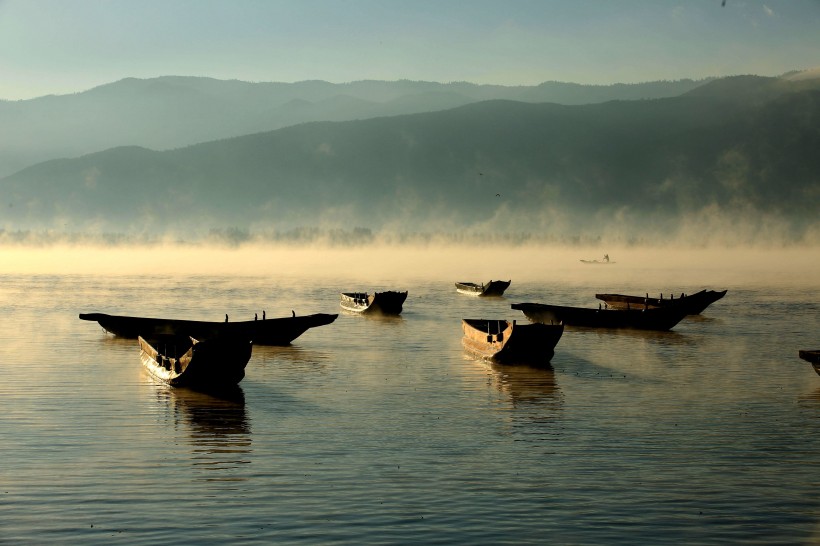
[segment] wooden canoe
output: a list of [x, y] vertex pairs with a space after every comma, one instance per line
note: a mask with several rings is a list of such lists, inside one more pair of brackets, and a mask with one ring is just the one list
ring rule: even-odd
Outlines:
[[189, 336], [170, 334], [158, 334], [145, 338], [138, 336], [141, 362], [151, 375], [161, 381], [173, 386], [210, 387], [222, 387], [239, 384], [245, 374], [245, 368], [252, 354], [252, 344], [248, 339], [215, 337], [204, 341], [199, 341]]
[[287, 345], [311, 328], [330, 324], [337, 318], [338, 314], [317, 314], [270, 319], [230, 322], [216, 322], [110, 315], [102, 313], [79, 314], [79, 319], [97, 322], [107, 331], [117, 336], [134, 339], [139, 336], [148, 337], [159, 334], [174, 334], [192, 337], [203, 341], [215, 337], [230, 337], [248, 339], [257, 345]]
[[672, 293], [667, 299], [661, 294], [659, 298], [651, 298], [647, 295], [643, 296], [636, 296], [617, 294], [595, 294], [596, 298], [605, 302], [607, 306], [619, 309], [634, 309], [655, 308], [676, 305], [682, 305], [687, 307], [688, 314], [695, 315], [702, 313], [707, 307], [725, 296], [727, 291], [702, 290], [688, 295], [683, 294], [676, 298]]
[[384, 292], [375, 292], [371, 295], [365, 292], [345, 292], [340, 294], [340, 306], [344, 309], [353, 313], [368, 314], [398, 315], [402, 312], [404, 303], [408, 294], [407, 290], [403, 292], [393, 291], [386, 291]]
[[495, 281], [491, 280], [485, 284], [481, 284], [469, 282], [456, 282], [455, 285], [458, 292], [463, 294], [482, 297], [499, 296], [503, 295], [504, 291], [510, 286], [512, 280], [506, 281]]
[[514, 321], [475, 319], [462, 319], [463, 333], [462, 344], [468, 352], [480, 358], [500, 363], [543, 364], [549, 363], [554, 354], [554, 349], [563, 334], [563, 325], [529, 324], [518, 324]]
[[588, 260], [582, 259], [579, 261], [585, 264], [596, 265], [607, 265], [614, 264], [617, 263], [608, 259], [607, 259], [600, 261], [595, 259], [591, 260]]
[[618, 309], [597, 309], [550, 305], [538, 303], [520, 303], [511, 305], [512, 309], [521, 310], [531, 321], [546, 324], [555, 324], [562, 323], [566, 326], [617, 329], [633, 329], [667, 331], [679, 323], [688, 314], [685, 308], [675, 306], [651, 309], [632, 310]]

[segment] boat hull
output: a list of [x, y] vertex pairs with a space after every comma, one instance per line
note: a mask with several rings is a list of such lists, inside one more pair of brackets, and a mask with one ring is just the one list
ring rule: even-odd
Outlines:
[[681, 321], [688, 314], [685, 309], [674, 307], [638, 310], [594, 309], [551, 305], [536, 303], [511, 304], [512, 309], [521, 310], [530, 321], [546, 324], [555, 324], [562, 323], [567, 326], [614, 329], [632, 329], [666, 331], [671, 329]]
[[397, 315], [401, 313], [403, 309], [403, 305], [409, 292], [388, 291], [383, 292], [376, 292], [372, 295], [362, 292], [346, 292], [340, 294], [340, 306], [344, 309], [351, 312], [361, 314], [372, 314]]
[[79, 314], [80, 319], [98, 322], [106, 331], [120, 337], [135, 339], [140, 336], [147, 337], [162, 334], [175, 334], [187, 336], [202, 340], [218, 337], [250, 339], [257, 345], [270, 345], [281, 346], [288, 345], [308, 329], [332, 323], [339, 315], [333, 314], [321, 314], [237, 322], [215, 322], [109, 315], [101, 313]]
[[799, 357], [804, 360], [810, 363], [817, 374], [820, 375], [820, 350], [799, 350]]
[[467, 295], [483, 297], [495, 297], [502, 296], [504, 292], [510, 285], [512, 281], [494, 281], [492, 280], [485, 284], [480, 284], [469, 282], [456, 282], [455, 285], [458, 292]]
[[138, 336], [141, 362], [151, 375], [163, 382], [173, 386], [185, 386], [201, 388], [222, 388], [237, 384], [244, 378], [246, 366], [252, 354], [252, 342], [246, 339], [236, 338], [213, 338], [203, 341], [199, 341], [189, 336], [170, 334], [160, 334], [145, 338]]
[[505, 364], [514, 364], [543, 365], [548, 364], [554, 355], [554, 349], [563, 334], [563, 325], [529, 324], [518, 324], [514, 321], [475, 319], [462, 319], [463, 334], [462, 343], [465, 350], [474, 356], [487, 360]]
[[702, 290], [693, 294], [676, 298], [651, 298], [647, 296], [636, 296], [617, 294], [595, 294], [596, 298], [603, 301], [610, 307], [618, 309], [635, 309], [654, 308], [674, 306], [685, 306], [688, 314], [693, 315], [701, 314], [708, 306], [724, 297], [727, 291]]

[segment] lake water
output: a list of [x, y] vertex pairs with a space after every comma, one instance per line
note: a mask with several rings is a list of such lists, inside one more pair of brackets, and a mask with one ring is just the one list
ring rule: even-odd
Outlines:
[[[782, 263], [763, 271], [730, 269], [726, 262], [686, 270], [677, 264], [535, 267], [525, 252], [491, 278], [464, 272], [491, 270], [492, 252], [460, 267], [432, 262], [399, 275], [380, 268], [375, 276], [308, 267], [299, 274], [293, 263], [250, 274], [152, 273], [136, 266], [137, 273], [1, 273], [0, 310], [6, 319], [0, 334], [2, 413], [0, 417], [0, 544], [541, 543], [820, 543], [820, 379], [796, 351], [820, 346], [819, 279], [809, 267], [796, 271]], [[316, 312], [338, 312], [339, 291], [410, 290], [400, 318], [373, 318], [343, 314], [333, 324], [308, 331], [288, 347], [255, 347], [239, 397], [221, 399], [156, 383], [141, 367], [136, 341], [114, 338], [76, 315], [89, 311], [218, 320], [227, 313], [235, 320]], [[594, 292], [694, 291], [701, 288], [730, 289], [725, 298], [666, 334], [566, 329], [549, 369], [495, 366], [468, 358], [461, 346], [461, 318], [526, 319], [509, 304], [526, 301], [597, 306]], [[477, 299], [455, 293], [453, 281], [488, 281], [499, 276], [514, 280], [503, 299]]]

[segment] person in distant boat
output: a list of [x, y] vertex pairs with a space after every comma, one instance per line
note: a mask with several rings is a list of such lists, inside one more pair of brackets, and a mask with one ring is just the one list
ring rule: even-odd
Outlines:
[[258, 319], [258, 315], [259, 314], [255, 313], [254, 318], [255, 321], [259, 320]]
[[295, 310], [292, 310], [292, 317], [296, 318], [294, 317], [296, 316], [295, 314]]
[[226, 314], [225, 317], [225, 321], [227, 324], [228, 320], [228, 314]]
[[609, 256], [607, 255], [609, 254], [605, 254], [604, 256], [604, 260], [605, 262], [609, 262], [610, 260]]
[[263, 320], [266, 320], [266, 313], [264, 309], [263, 312]]

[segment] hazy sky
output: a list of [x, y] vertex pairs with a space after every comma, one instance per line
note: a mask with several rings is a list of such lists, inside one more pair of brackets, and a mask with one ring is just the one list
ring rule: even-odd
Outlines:
[[229, 79], [289, 82], [316, 79], [339, 83], [367, 79], [390, 80], [464, 81], [510, 85], [558, 81], [601, 84], [744, 74], [778, 75], [789, 70], [820, 67], [820, 0], [725, 0], [665, 0], [0, 0], [0, 99], [19, 99], [81, 91], [127, 77], [147, 78], [163, 75], [190, 75]]

